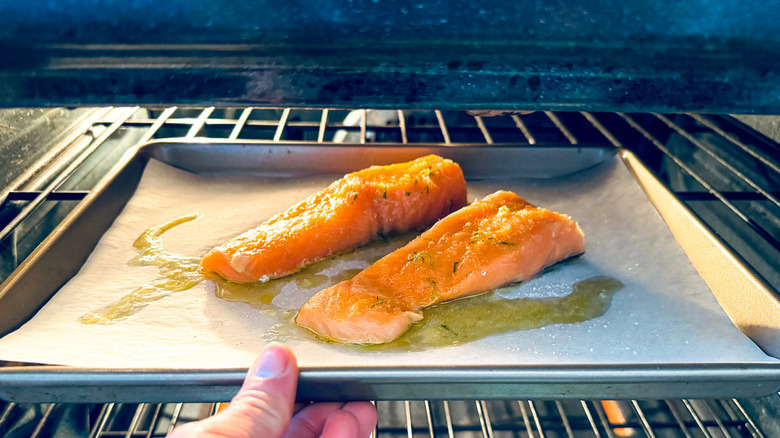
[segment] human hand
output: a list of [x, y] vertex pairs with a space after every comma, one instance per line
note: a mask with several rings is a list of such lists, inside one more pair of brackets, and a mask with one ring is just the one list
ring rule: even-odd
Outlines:
[[337, 438], [367, 438], [377, 422], [376, 408], [370, 402], [338, 402], [316, 403], [296, 407], [294, 403], [298, 373], [298, 366], [294, 355], [285, 345], [271, 342], [263, 351], [250, 368], [243, 385], [226, 409], [213, 416], [203, 420], [186, 424], [174, 429], [169, 438], [211, 437], [232, 438], [266, 437], [271, 438]]

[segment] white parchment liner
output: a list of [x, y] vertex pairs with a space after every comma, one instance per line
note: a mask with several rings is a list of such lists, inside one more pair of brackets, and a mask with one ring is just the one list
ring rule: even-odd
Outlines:
[[[369, 351], [324, 344], [312, 338], [289, 338], [302, 366], [343, 366], [545, 364], [697, 363], [774, 362], [734, 327], [618, 157], [596, 168], [554, 180], [510, 180], [468, 181], [470, 201], [499, 189], [512, 190], [535, 204], [569, 214], [578, 221], [586, 235], [587, 254], [513, 288], [515, 296], [543, 297], [566, 295], [574, 282], [602, 274], [625, 283], [604, 316], [583, 323], [554, 325], [539, 329], [501, 334], [458, 346], [417, 351]], [[195, 175], [152, 160], [147, 167], [136, 193], [103, 238], [79, 274], [70, 281], [23, 327], [0, 340], [0, 360], [93, 367], [124, 368], [245, 368], [268, 340], [267, 330], [277, 322], [248, 305], [216, 298], [214, 285], [208, 281], [155, 302], [129, 318], [112, 325], [82, 325], [76, 321], [84, 313], [110, 303], [158, 276], [158, 268], [129, 266], [127, 262], [136, 254], [131, 244], [143, 230], [186, 213], [199, 212], [204, 218], [176, 227], [163, 236], [167, 250], [196, 257], [329, 184], [341, 175], [318, 176], [304, 179], [231, 177]], [[274, 303], [296, 309], [321, 287], [300, 291], [291, 283]], [[332, 269], [337, 270], [367, 266], [365, 261], [349, 260]]]

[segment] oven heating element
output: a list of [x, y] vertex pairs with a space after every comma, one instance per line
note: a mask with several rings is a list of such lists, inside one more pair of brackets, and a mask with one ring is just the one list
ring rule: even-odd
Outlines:
[[[538, 146], [611, 146], [632, 149], [667, 186], [777, 292], [780, 287], [780, 145], [730, 117], [698, 114], [644, 114], [569, 112], [540, 112], [481, 117], [459, 111], [256, 108], [131, 108], [81, 108], [70, 127], [59, 132], [58, 141], [5, 187], [0, 186], [0, 281], [6, 278], [129, 148], [153, 139], [186, 138], [205, 141], [252, 140], [314, 144], [357, 143], [435, 144], [449, 146], [480, 144], [525, 143]], [[379, 412], [378, 437], [406, 436], [411, 437], [765, 437], [780, 436], [780, 394], [754, 400], [640, 400], [643, 394], [632, 394], [637, 400], [605, 401], [594, 400], [376, 401]], [[219, 404], [23, 404], [0, 402], [0, 434], [9, 437], [65, 436], [114, 437], [162, 437], [176, 425], [214, 414]]]

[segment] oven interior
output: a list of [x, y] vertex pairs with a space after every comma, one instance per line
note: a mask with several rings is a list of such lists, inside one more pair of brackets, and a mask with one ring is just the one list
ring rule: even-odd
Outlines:
[[[551, 112], [511, 113], [488, 117], [447, 110], [308, 108], [83, 107], [72, 109], [9, 109], [0, 111], [0, 255], [0, 278], [4, 279], [20, 264], [128, 149], [152, 139], [180, 138], [213, 141], [256, 139], [274, 143], [297, 142], [326, 146], [338, 143], [369, 144], [437, 144], [453, 147], [465, 144], [497, 145], [523, 143], [541, 146], [610, 146], [630, 149], [777, 294], [780, 283], [780, 135], [778, 117], [733, 116], [693, 113]], [[434, 400], [376, 401], [380, 416], [375, 436], [524, 437], [629, 437], [633, 436], [728, 437], [780, 436], [780, 393], [759, 399], [705, 399], [645, 400], [639, 393], [631, 400]], [[67, 436], [112, 437], [161, 437], [178, 424], [214, 414], [223, 400], [208, 404], [192, 403], [26, 404], [0, 401], [0, 434], [9, 437]]]

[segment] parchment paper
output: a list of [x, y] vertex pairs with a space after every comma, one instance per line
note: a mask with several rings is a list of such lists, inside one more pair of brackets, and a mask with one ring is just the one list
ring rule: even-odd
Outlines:
[[[571, 215], [585, 231], [587, 250], [583, 257], [549, 270], [527, 282], [512, 287], [512, 296], [545, 297], [567, 295], [574, 282], [599, 275], [611, 276], [625, 284], [603, 316], [581, 323], [553, 325], [533, 330], [501, 334], [453, 347], [432, 348], [421, 351], [369, 351], [323, 343], [312, 337], [296, 336], [284, 339], [295, 351], [302, 366], [341, 366], [544, 364], [690, 363], [776, 362], [733, 326], [649, 202], [617, 157], [606, 163], [571, 176], [552, 180], [512, 180], [468, 181], [469, 200], [480, 198], [498, 189], [512, 190], [536, 204]], [[216, 298], [214, 283], [207, 281], [153, 303], [138, 313], [113, 325], [82, 325], [76, 321], [84, 313], [111, 303], [158, 276], [158, 268], [130, 266], [126, 263], [136, 254], [131, 242], [146, 229], [186, 213], [199, 212], [204, 218], [176, 227], [163, 236], [166, 250], [196, 257], [325, 186], [342, 175], [330, 175], [299, 179], [193, 175], [153, 160], [148, 165], [135, 195], [106, 234], [79, 274], [68, 283], [23, 327], [0, 340], [0, 360], [113, 368], [245, 368], [272, 337], [267, 331], [278, 322], [247, 304]], [[273, 302], [285, 308], [296, 308], [329, 283], [309, 290], [299, 290], [293, 282]], [[334, 271], [368, 266], [368, 262], [351, 258], [332, 267]], [[382, 244], [366, 247], [363, 254], [392, 249]]]

